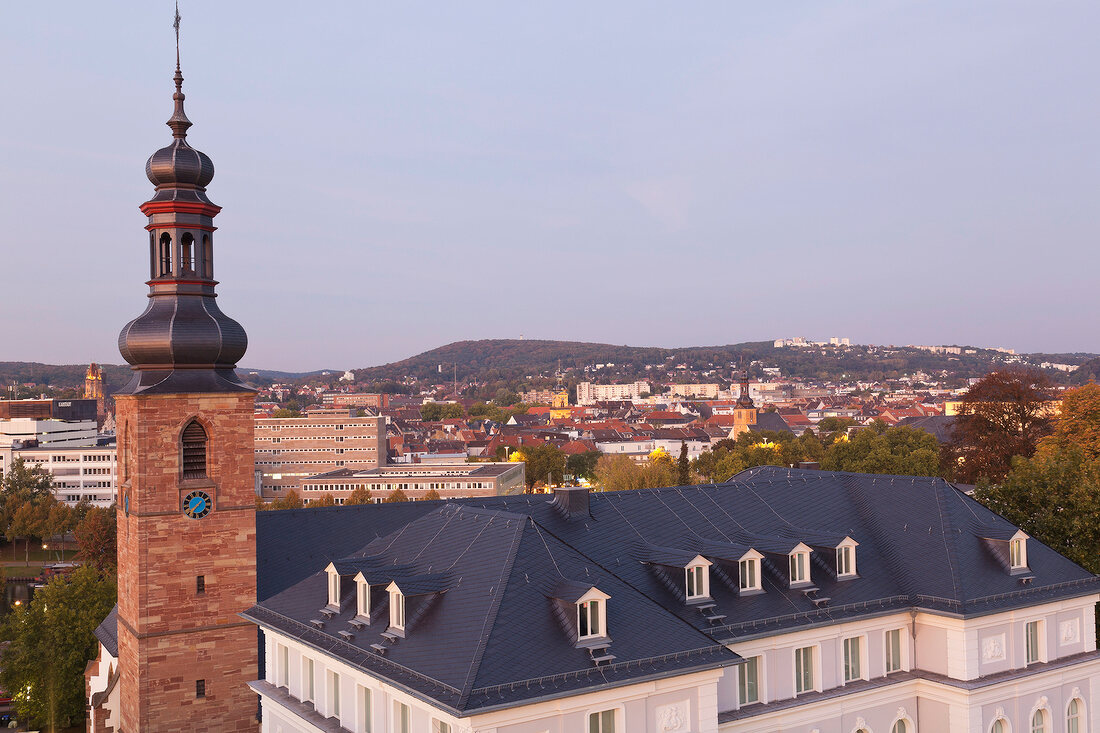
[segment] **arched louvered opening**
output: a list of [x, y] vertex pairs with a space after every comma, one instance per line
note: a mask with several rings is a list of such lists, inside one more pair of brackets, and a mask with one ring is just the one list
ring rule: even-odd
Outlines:
[[172, 259], [171, 246], [172, 242], [170, 234], [166, 232], [160, 236], [159, 276], [172, 275]]
[[207, 477], [207, 435], [205, 430], [198, 421], [192, 420], [182, 432], [182, 479], [199, 479]]
[[194, 247], [195, 243], [193, 235], [189, 232], [182, 235], [180, 242], [180, 264], [179, 273], [189, 272], [193, 272], [195, 264], [194, 257]]
[[149, 244], [150, 248], [149, 252], [150, 272], [150, 279], [157, 277], [157, 244], [155, 232], [149, 231]]
[[208, 234], [203, 236], [202, 257], [203, 270], [202, 274], [204, 278], [213, 279], [213, 269], [212, 246], [211, 238]]

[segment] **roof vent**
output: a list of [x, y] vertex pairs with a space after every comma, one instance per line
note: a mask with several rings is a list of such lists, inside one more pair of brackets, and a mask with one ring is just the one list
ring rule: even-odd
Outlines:
[[554, 496], [551, 502], [566, 519], [570, 521], [590, 517], [589, 500], [590, 490], [586, 487], [559, 487], [554, 489]]

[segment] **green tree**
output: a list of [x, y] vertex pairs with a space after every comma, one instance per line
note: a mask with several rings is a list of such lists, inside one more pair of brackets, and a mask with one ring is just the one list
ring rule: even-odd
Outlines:
[[1063, 444], [1073, 444], [1079, 447], [1092, 459], [1100, 458], [1100, 385], [1092, 383], [1079, 388], [1070, 390], [1064, 393], [1059, 416], [1054, 421], [1053, 441]]
[[301, 414], [299, 410], [294, 410], [286, 408], [278, 408], [272, 412], [271, 416], [274, 418], [294, 418], [301, 417]]
[[437, 490], [432, 487], [423, 497], [424, 500], [437, 500], [441, 499], [441, 497]]
[[345, 505], [362, 505], [371, 503], [372, 496], [370, 491], [361, 485], [353, 490], [345, 500]]
[[1092, 573], [1100, 573], [1100, 460], [1091, 458], [1082, 446], [1069, 443], [1051, 442], [1043, 445], [1032, 458], [1015, 457], [1011, 471], [1001, 484], [981, 483], [975, 493], [976, 498], [1033, 537], [1073, 560]]
[[620, 455], [604, 455], [599, 458], [595, 471], [595, 478], [601, 491], [614, 491], [640, 489], [645, 487], [645, 478], [641, 467], [628, 457]]
[[590, 479], [594, 477], [597, 464], [602, 454], [600, 451], [588, 451], [584, 453], [568, 455], [566, 459], [566, 472], [576, 477], [581, 478]]
[[83, 721], [85, 697], [83, 672], [86, 664], [97, 655], [97, 644], [93, 631], [116, 603], [117, 590], [114, 579], [89, 566], [79, 568], [67, 577], [57, 576], [36, 592], [34, 598], [28, 605], [16, 608], [4, 622], [3, 634], [11, 642], [0, 657], [0, 686], [13, 692], [13, 705], [20, 721], [53, 732]]
[[825, 450], [821, 465], [824, 470], [899, 475], [935, 476], [940, 475], [939, 447], [934, 437], [927, 432], [907, 427], [889, 427], [880, 424], [854, 431], [849, 438], [835, 441]]
[[310, 503], [310, 507], [327, 507], [336, 505], [336, 499], [332, 493], [326, 492], [316, 499], [312, 500]]
[[455, 403], [425, 403], [420, 410], [422, 419], [428, 421], [436, 421], [450, 419], [458, 419], [464, 417], [464, 411], [462, 405]]
[[116, 506], [113, 505], [109, 508], [92, 507], [74, 530], [78, 547], [77, 560], [95, 567], [99, 570], [113, 573], [117, 563], [117, 529]]
[[539, 482], [561, 483], [565, 468], [565, 457], [559, 448], [549, 443], [523, 445], [521, 449], [525, 463], [525, 477], [528, 488], [532, 488]]
[[682, 440], [677, 467], [677, 483], [682, 486], [691, 485], [690, 464], [686, 442]]
[[406, 494], [399, 488], [395, 488], [383, 499], [383, 503], [395, 503], [408, 501]]

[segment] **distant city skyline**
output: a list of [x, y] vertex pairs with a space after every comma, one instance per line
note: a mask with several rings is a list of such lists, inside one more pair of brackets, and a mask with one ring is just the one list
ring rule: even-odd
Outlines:
[[[1095, 4], [884, 2], [864, 7], [818, 3], [558, 4], [549, 9], [508, 4], [370, 6], [339, 2], [309, 8], [278, 2], [255, 6], [183, 0], [182, 61], [192, 144], [212, 156], [217, 172], [208, 195], [225, 209], [217, 221], [221, 305], [250, 333], [244, 367], [299, 371], [374, 366], [460, 340], [520, 337], [670, 347], [841, 335], [859, 343], [996, 345], [1024, 352], [1100, 352], [1095, 293], [1100, 108], [1092, 77], [1100, 56], [1093, 37], [1100, 10]], [[7, 238], [0, 265], [0, 311], [4, 316], [3, 361], [122, 363], [115, 344], [119, 327], [138, 313], [147, 256], [140, 205], [152, 192], [142, 170], [147, 156], [168, 142], [174, 56], [171, 1], [116, 7], [63, 2], [5, 7], [0, 56], [12, 72], [0, 83], [7, 110], [0, 128], [0, 222]]]

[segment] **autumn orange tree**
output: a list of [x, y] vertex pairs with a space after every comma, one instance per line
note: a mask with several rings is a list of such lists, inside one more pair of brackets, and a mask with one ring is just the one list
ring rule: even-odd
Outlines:
[[963, 397], [959, 413], [955, 418], [951, 438], [941, 447], [941, 460], [946, 473], [961, 483], [977, 483], [981, 478], [995, 483], [1003, 480], [1011, 468], [1013, 458], [1017, 456], [1028, 458], [1034, 455], [1040, 440], [1051, 433], [1054, 414], [1053, 388], [1049, 378], [1039, 370], [1007, 370], [992, 372], [971, 387]]

